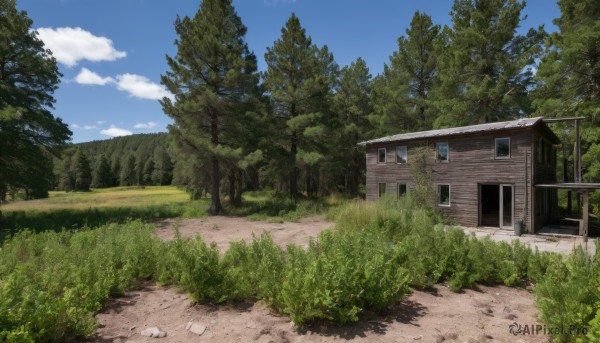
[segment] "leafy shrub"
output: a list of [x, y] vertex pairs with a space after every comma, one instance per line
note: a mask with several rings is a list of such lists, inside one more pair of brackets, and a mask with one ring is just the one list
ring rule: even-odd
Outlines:
[[134, 286], [138, 280], [153, 277], [158, 240], [152, 236], [153, 227], [145, 225], [138, 221], [122, 225], [110, 225], [94, 230], [85, 229], [77, 232], [47, 232], [36, 234], [29, 231], [24, 231], [7, 240], [2, 246], [0, 260], [0, 339], [11, 341], [62, 341], [75, 337], [90, 337], [95, 331], [94, 314], [101, 309], [111, 295], [120, 294]]
[[284, 280], [281, 291], [282, 311], [289, 314], [296, 325], [317, 319], [327, 319], [342, 323], [357, 321], [359, 313], [366, 309], [378, 311], [392, 305], [406, 293], [408, 280], [407, 271], [399, 265], [395, 259], [395, 249], [384, 237], [368, 232], [343, 234], [330, 231], [323, 231], [316, 241], [311, 241], [307, 251], [295, 246], [288, 246]]
[[190, 295], [194, 301], [208, 301], [221, 302], [227, 299], [221, 288], [223, 280], [223, 272], [219, 263], [219, 252], [215, 244], [208, 245], [197, 235], [195, 239], [189, 240], [182, 238], [177, 231], [176, 238], [172, 241], [163, 243], [165, 252], [162, 257], [158, 262], [157, 267], [158, 280], [164, 284], [175, 284], [184, 288]]
[[232, 300], [247, 299], [253, 297], [257, 297], [264, 300], [273, 307], [279, 307], [278, 296], [280, 292], [283, 277], [284, 265], [285, 261], [282, 249], [274, 243], [269, 233], [265, 232], [259, 237], [253, 236], [252, 242], [248, 245], [242, 241], [231, 243], [230, 247], [224, 255], [221, 263], [221, 267], [225, 272], [223, 286], [228, 300]]

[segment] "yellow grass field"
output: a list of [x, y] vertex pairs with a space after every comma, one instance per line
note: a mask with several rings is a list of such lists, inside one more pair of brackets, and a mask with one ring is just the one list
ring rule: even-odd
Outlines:
[[121, 187], [102, 189], [95, 189], [89, 192], [77, 192], [51, 191], [49, 198], [36, 200], [14, 202], [1, 206], [1, 210], [5, 213], [19, 211], [49, 211], [67, 209], [81, 209], [115, 207], [141, 207], [159, 205], [163, 205], [169, 203], [180, 203], [189, 201], [189, 194], [188, 194], [174, 186], [150, 186], [148, 187]]

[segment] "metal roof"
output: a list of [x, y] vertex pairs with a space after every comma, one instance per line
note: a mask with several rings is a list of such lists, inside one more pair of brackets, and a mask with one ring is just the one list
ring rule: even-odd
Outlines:
[[375, 143], [382, 143], [386, 142], [410, 140], [431, 138], [463, 134], [485, 132], [495, 131], [509, 129], [513, 129], [533, 127], [542, 121], [542, 117], [536, 117], [534, 118], [526, 118], [510, 121], [491, 123], [443, 129], [434, 130], [400, 134], [388, 136], [366, 141], [359, 143], [359, 144], [363, 145]]

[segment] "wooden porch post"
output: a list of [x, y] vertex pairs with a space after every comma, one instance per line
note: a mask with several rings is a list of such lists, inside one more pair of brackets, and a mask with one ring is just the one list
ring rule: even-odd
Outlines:
[[[582, 210], [583, 216], [582, 220], [583, 222], [583, 231], [584, 241], [587, 242], [588, 238], [588, 228], [589, 206], [589, 194], [588, 190], [584, 190], [582, 191], [583, 203], [583, 212]], [[580, 235], [582, 234], [580, 231]]]

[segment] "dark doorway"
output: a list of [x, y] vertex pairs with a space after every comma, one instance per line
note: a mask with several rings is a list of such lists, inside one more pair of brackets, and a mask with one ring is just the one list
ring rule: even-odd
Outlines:
[[480, 221], [480, 226], [500, 227], [500, 196], [499, 198], [500, 185], [480, 185], [481, 216]]

